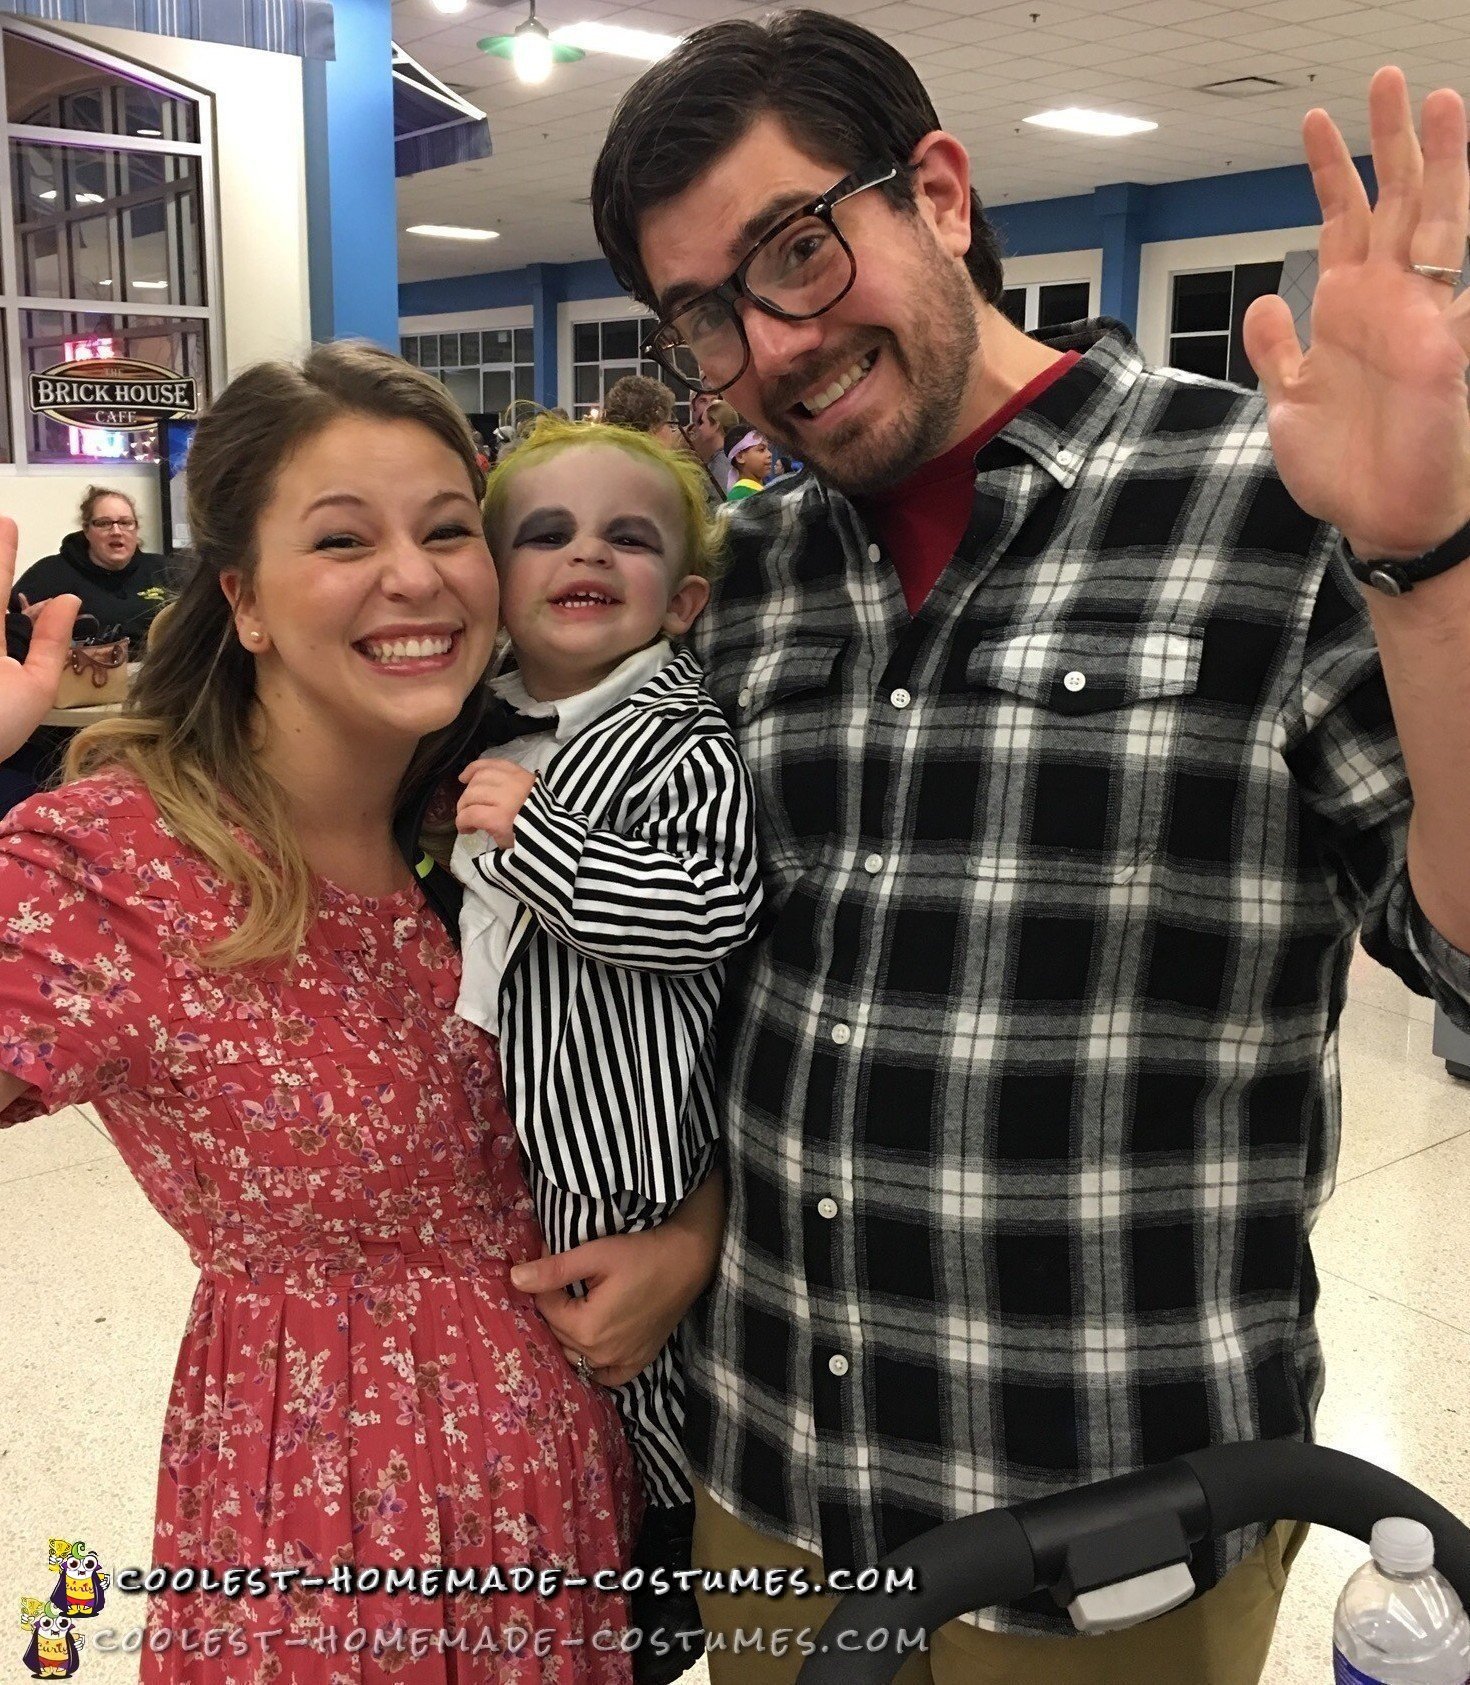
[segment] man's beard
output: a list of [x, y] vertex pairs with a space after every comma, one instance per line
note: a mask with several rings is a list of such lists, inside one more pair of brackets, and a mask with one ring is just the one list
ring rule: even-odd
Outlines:
[[[811, 466], [824, 482], [851, 497], [873, 496], [896, 484], [939, 455], [949, 442], [966, 399], [971, 366], [979, 353], [978, 297], [967, 271], [935, 251], [915, 277], [911, 296], [923, 301], [902, 346], [892, 333], [885, 334], [879, 359], [891, 359], [905, 380], [910, 398], [883, 422], [867, 415], [815, 442], [770, 430], [771, 439], [787, 453]], [[833, 368], [850, 366], [855, 357], [833, 358]]]

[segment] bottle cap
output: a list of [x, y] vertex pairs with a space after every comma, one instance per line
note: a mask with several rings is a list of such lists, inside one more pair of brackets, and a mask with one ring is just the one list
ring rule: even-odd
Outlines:
[[1434, 1541], [1430, 1530], [1419, 1522], [1399, 1516], [1380, 1519], [1372, 1529], [1370, 1548], [1374, 1560], [1381, 1569], [1393, 1573], [1417, 1573], [1431, 1568], [1434, 1560]]

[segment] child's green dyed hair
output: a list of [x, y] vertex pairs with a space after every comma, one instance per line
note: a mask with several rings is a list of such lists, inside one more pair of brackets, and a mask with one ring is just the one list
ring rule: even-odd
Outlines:
[[677, 488], [682, 509], [685, 547], [683, 574], [712, 579], [719, 573], [725, 526], [710, 511], [706, 496], [704, 470], [689, 456], [669, 450], [650, 435], [622, 427], [587, 421], [575, 422], [542, 415], [529, 434], [490, 475], [482, 504], [483, 526], [493, 556], [496, 548], [495, 532], [502, 523], [511, 485], [519, 474], [570, 448], [604, 445], [651, 464], [668, 475]]

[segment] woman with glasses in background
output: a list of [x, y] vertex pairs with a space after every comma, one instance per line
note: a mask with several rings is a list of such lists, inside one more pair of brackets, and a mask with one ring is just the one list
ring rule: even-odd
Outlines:
[[[58, 551], [25, 569], [9, 598], [5, 624], [6, 654], [13, 659], [24, 660], [32, 627], [46, 602], [66, 594], [81, 599], [80, 614], [93, 617], [93, 622], [82, 621], [76, 634], [81, 640], [109, 642], [127, 636], [133, 658], [141, 656], [150, 626], [169, 598], [166, 557], [140, 549], [140, 527], [136, 505], [125, 492], [89, 485], [80, 505], [80, 529], [67, 534]], [[0, 815], [29, 795], [54, 783], [73, 731], [65, 727], [43, 726], [0, 767]]]
[[82, 599], [82, 614], [96, 617], [95, 633], [104, 639], [127, 636], [140, 654], [152, 621], [168, 598], [165, 557], [140, 549], [140, 528], [136, 505], [126, 493], [90, 485], [80, 505], [80, 529], [66, 535], [57, 554], [47, 556], [24, 571], [10, 599], [10, 611], [33, 619], [42, 602], [66, 593]]

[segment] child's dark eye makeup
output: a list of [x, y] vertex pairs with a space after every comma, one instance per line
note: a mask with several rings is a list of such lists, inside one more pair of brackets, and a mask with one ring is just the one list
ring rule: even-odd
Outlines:
[[609, 530], [609, 539], [620, 548], [642, 548], [651, 550], [656, 554], [662, 554], [663, 548], [660, 535], [655, 527], [641, 520], [618, 523]]

